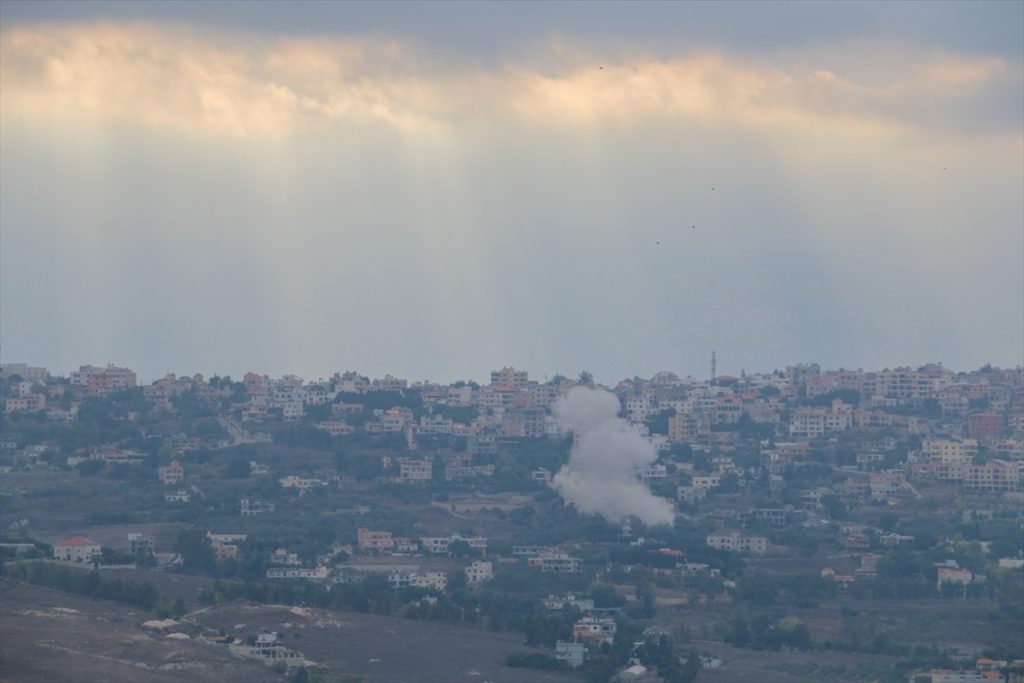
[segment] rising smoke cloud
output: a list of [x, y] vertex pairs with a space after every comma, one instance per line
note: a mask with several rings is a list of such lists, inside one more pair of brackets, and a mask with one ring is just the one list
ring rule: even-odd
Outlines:
[[648, 488], [635, 477], [635, 468], [651, 465], [657, 458], [656, 448], [626, 421], [618, 417], [620, 403], [615, 395], [605, 390], [576, 387], [556, 403], [554, 410], [556, 416], [576, 433], [577, 437], [570, 454], [569, 462], [553, 478], [552, 485], [568, 503], [572, 503], [582, 513], [597, 513], [611, 522], [619, 522], [632, 514], [648, 525], [672, 522], [674, 515], [669, 502], [652, 494]]

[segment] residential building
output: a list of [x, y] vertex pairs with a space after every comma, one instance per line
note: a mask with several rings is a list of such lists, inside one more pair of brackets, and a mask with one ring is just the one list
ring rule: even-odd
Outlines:
[[59, 560], [69, 562], [81, 562], [90, 563], [98, 560], [102, 552], [101, 545], [84, 536], [77, 535], [53, 544], [53, 558]]
[[177, 491], [165, 493], [165, 502], [178, 503], [186, 503], [190, 502], [190, 493], [185, 489], [178, 489]]
[[582, 559], [577, 557], [573, 557], [564, 552], [556, 551], [543, 551], [533, 557], [529, 557], [527, 561], [529, 566], [539, 568], [542, 572], [561, 573], [579, 573], [582, 568]]
[[314, 568], [292, 567], [272, 567], [267, 569], [267, 579], [298, 579], [321, 580], [328, 578], [328, 568], [325, 566], [318, 566]]
[[564, 662], [574, 669], [582, 665], [584, 662], [587, 649], [584, 643], [560, 640], [556, 642], [556, 659]]
[[278, 480], [281, 485], [284, 489], [292, 488], [296, 489], [301, 496], [315, 488], [326, 486], [327, 482], [313, 478], [306, 478], [295, 475], [290, 475], [284, 478]]
[[468, 544], [470, 548], [485, 554], [487, 549], [487, 539], [484, 537], [463, 537], [459, 534], [455, 533], [447, 537], [420, 537], [420, 543], [425, 551], [434, 554], [448, 554], [450, 544], [457, 541], [462, 541]]
[[491, 561], [474, 561], [471, 565], [465, 568], [467, 583], [472, 584], [480, 583], [493, 577], [493, 567]]
[[269, 560], [271, 564], [290, 566], [301, 566], [302, 562], [297, 554], [288, 552], [287, 548], [279, 548], [270, 555]]
[[377, 531], [362, 527], [357, 530], [357, 547], [360, 553], [383, 552], [390, 552], [394, 546], [394, 540], [391, 531]]
[[276, 506], [272, 503], [260, 501], [245, 497], [240, 499], [240, 512], [241, 516], [254, 516], [274, 511]]
[[973, 581], [973, 574], [970, 570], [953, 567], [939, 567], [937, 570], [937, 585], [940, 590], [945, 583], [951, 583], [965, 586]]
[[613, 644], [617, 629], [617, 624], [613, 618], [587, 616], [576, 621], [573, 626], [573, 635], [575, 640], [591, 641], [600, 644], [604, 643]]
[[550, 595], [543, 600], [545, 607], [550, 610], [561, 610], [568, 606], [573, 607], [585, 612], [595, 609], [595, 600], [587, 598], [578, 598], [572, 593], [568, 593], [563, 596]]
[[8, 413], [23, 412], [37, 412], [45, 409], [46, 405], [46, 397], [42, 394], [29, 393], [19, 397], [14, 397], [5, 399], [4, 404], [4, 411]]
[[707, 544], [713, 548], [735, 552], [749, 551], [753, 554], [763, 554], [767, 549], [767, 538], [763, 536], [749, 536], [737, 531], [731, 532], [720, 532], [708, 535], [706, 539]]
[[388, 576], [388, 580], [393, 588], [413, 587], [439, 591], [444, 591], [447, 587], [447, 575], [443, 572], [415, 572], [393, 571]]
[[400, 470], [398, 480], [402, 482], [417, 482], [430, 481], [432, 478], [432, 463], [431, 459], [416, 460], [405, 458], [399, 460]]
[[490, 385], [495, 386], [509, 388], [517, 390], [525, 388], [528, 383], [528, 371], [519, 371], [511, 367], [506, 367], [499, 371], [492, 371], [490, 375]]
[[152, 535], [144, 533], [129, 533], [127, 536], [129, 544], [129, 552], [137, 558], [142, 559], [153, 555], [155, 551], [155, 540]]
[[0, 379], [7, 381], [12, 377], [16, 375], [21, 377], [22, 381], [29, 382], [33, 384], [46, 384], [50, 377], [49, 373], [45, 367], [35, 367], [22, 363], [7, 363], [0, 365]]
[[158, 478], [166, 485], [174, 485], [180, 483], [184, 477], [183, 468], [177, 459], [173, 459], [169, 465], [158, 467]]

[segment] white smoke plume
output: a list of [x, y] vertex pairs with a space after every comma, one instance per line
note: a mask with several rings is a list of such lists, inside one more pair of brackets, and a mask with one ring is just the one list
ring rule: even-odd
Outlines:
[[569, 461], [553, 478], [552, 485], [568, 503], [572, 503], [582, 513], [597, 513], [611, 522], [618, 522], [632, 514], [648, 525], [673, 522], [672, 505], [664, 499], [656, 496], [636, 478], [635, 468], [649, 466], [657, 457], [656, 448], [629, 423], [618, 417], [620, 406], [618, 398], [607, 390], [576, 387], [554, 405], [555, 415], [576, 433], [576, 440], [571, 451]]

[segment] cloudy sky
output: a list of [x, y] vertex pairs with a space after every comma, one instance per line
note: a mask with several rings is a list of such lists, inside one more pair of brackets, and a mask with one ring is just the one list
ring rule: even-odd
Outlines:
[[801, 361], [865, 369], [940, 361], [953, 368], [1024, 364], [1024, 7], [1023, 3], [376, 3], [4, 2], [0, 8], [0, 358], [67, 371], [83, 363], [126, 363], [147, 378], [165, 373], [295, 373], [310, 379], [346, 369], [424, 379], [484, 378], [486, 371], [513, 363], [537, 376], [590, 370], [603, 382], [665, 370], [705, 377], [711, 350], [717, 349], [720, 372], [768, 370]]

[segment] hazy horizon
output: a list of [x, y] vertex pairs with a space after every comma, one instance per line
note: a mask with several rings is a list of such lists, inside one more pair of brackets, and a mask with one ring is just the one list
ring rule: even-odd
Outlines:
[[64, 371], [83, 363], [127, 365], [147, 379], [181, 371], [240, 375], [247, 370], [312, 378], [344, 369], [440, 381], [482, 377], [505, 364], [529, 369], [534, 377], [589, 370], [602, 382], [665, 370], [704, 378], [714, 348], [721, 373], [767, 371], [800, 362], [866, 369], [941, 362], [956, 369], [1024, 365], [1024, 5], [1017, 3], [860, 3], [645, 4], [4, 3], [0, 12], [0, 358]]

